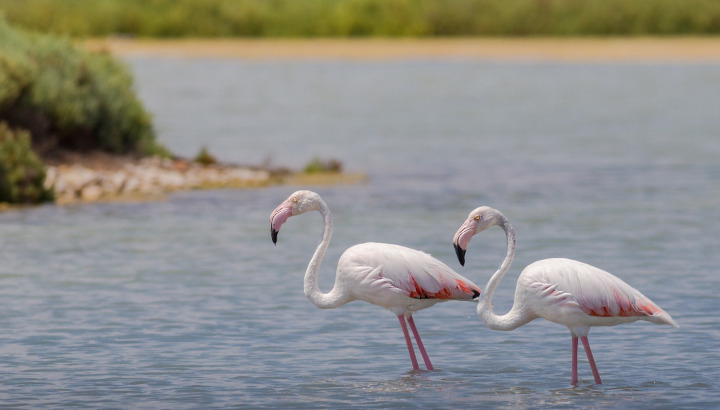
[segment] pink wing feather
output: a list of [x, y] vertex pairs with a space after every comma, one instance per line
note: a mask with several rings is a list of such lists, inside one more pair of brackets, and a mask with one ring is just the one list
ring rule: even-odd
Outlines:
[[584, 263], [568, 259], [557, 258], [538, 261], [528, 266], [523, 273], [524, 279], [532, 282], [530, 286], [538, 291], [544, 299], [573, 303], [577, 303], [578, 307], [587, 315], [596, 317], [617, 318], [627, 318], [638, 317], [658, 323], [676, 324], [670, 316], [644, 295], [615, 276], [603, 270]]
[[364, 243], [350, 248], [343, 257], [351, 259], [352, 263], [357, 266], [368, 266], [367, 272], [373, 271], [384, 283], [389, 284], [403, 292], [409, 297], [418, 299], [463, 300], [471, 300], [479, 296], [481, 291], [478, 286], [455, 272], [445, 264], [426, 253], [413, 249], [397, 245], [378, 243]]

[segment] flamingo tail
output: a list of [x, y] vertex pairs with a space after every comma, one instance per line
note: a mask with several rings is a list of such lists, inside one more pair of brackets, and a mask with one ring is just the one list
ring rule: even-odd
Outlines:
[[679, 328], [679, 326], [669, 314], [664, 311], [661, 310], [661, 311], [653, 315], [651, 321], [658, 324], [666, 324], [671, 326], [675, 328]]
[[658, 324], [666, 324], [671, 326], [675, 328], [679, 328], [678, 324], [674, 321], [670, 315], [652, 302], [652, 301], [646, 299], [645, 301], [641, 301], [638, 305], [639, 310], [646, 314], [645, 320]]

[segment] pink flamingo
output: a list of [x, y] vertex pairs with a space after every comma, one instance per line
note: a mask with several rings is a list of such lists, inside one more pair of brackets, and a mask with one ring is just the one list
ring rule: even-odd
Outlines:
[[434, 370], [411, 315], [417, 311], [447, 300], [460, 300], [471, 301], [480, 295], [482, 289], [457, 273], [440, 261], [423, 252], [397, 245], [378, 243], [367, 243], [356, 245], [346, 250], [339, 259], [334, 286], [329, 293], [321, 293], [318, 284], [318, 272], [332, 235], [332, 217], [327, 205], [316, 192], [302, 190], [294, 193], [273, 211], [270, 217], [272, 241], [276, 244], [279, 228], [289, 217], [316, 210], [323, 216], [324, 228], [320, 243], [310, 261], [304, 277], [304, 291], [309, 300], [319, 308], [336, 308], [354, 300], [363, 300], [391, 311], [399, 318], [414, 371], [419, 368], [406, 323], [406, 318], [428, 370]]
[[537, 318], [542, 318], [569, 327], [572, 340], [572, 367], [571, 384], [577, 385], [577, 359], [578, 337], [582, 342], [596, 384], [602, 384], [587, 338], [591, 326], [610, 326], [642, 320], [679, 327], [675, 321], [664, 311], [637, 290], [608, 272], [578, 261], [560, 258], [540, 260], [531, 264], [524, 269], [518, 278], [513, 306], [507, 314], [500, 316], [493, 313], [492, 297], [498, 285], [509, 269], [515, 254], [515, 232], [509, 221], [497, 210], [487, 207], [480, 207], [471, 212], [467, 219], [454, 236], [453, 243], [460, 263], [464, 266], [466, 250], [472, 236], [495, 225], [499, 225], [505, 232], [507, 239], [506, 255], [501, 265], [488, 282], [485, 293], [480, 297], [477, 309], [478, 314], [490, 329], [507, 331], [515, 329]]

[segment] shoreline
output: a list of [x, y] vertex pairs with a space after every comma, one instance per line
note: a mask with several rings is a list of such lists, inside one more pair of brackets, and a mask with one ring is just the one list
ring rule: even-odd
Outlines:
[[55, 204], [62, 205], [83, 202], [104, 202], [127, 201], [132, 202], [161, 199], [174, 192], [196, 190], [254, 188], [276, 185], [310, 185], [349, 184], [364, 183], [368, 178], [363, 174], [349, 174], [341, 172], [328, 172], [306, 173], [281, 169], [265, 169], [221, 163], [209, 164], [202, 164], [186, 159], [174, 158], [147, 157], [138, 159], [95, 153], [79, 160], [58, 163], [49, 165], [44, 183], [47, 188], [54, 187], [55, 195]]
[[624, 62], [720, 63], [720, 37], [674, 37], [546, 38], [430, 38], [426, 39], [408, 38], [332, 39], [328, 38], [312, 39], [231, 39], [227, 38], [209, 39], [150, 39], [113, 37], [78, 41], [87, 48], [94, 51], [105, 51], [118, 56], [141, 56], [193, 58], [230, 58], [256, 60], [304, 60], [327, 59], [356, 60], [449, 59], [470, 59], [507, 61]]
[[152, 157], [133, 159], [120, 156], [101, 154], [99, 160], [90, 155], [82, 160], [65, 162], [48, 166], [44, 184], [46, 188], [54, 188], [56, 204], [61, 205], [79, 202], [111, 201], [127, 199], [133, 201], [145, 198], [157, 198], [176, 191], [197, 189], [254, 187], [272, 184], [274, 176], [270, 171], [218, 164], [204, 165], [187, 160]]
[[[436, 60], [459, 59], [522, 62], [555, 62], [682, 63], [720, 63], [720, 37], [669, 38], [471, 38], [449, 39], [176, 39], [170, 40], [113, 38], [82, 40], [81, 44], [91, 50], [108, 52], [118, 56], [149, 56], [167, 58], [232, 58], [264, 61], [336, 59], [341, 60], [397, 60], [420, 59]], [[49, 164], [45, 186], [55, 186], [57, 204], [100, 201], [149, 200], [182, 190], [260, 187], [280, 184], [291, 185], [353, 184], [365, 182], [368, 178], [362, 174], [331, 173], [309, 174], [221, 164], [204, 166], [185, 159], [135, 158], [96, 154], [72, 156]]]

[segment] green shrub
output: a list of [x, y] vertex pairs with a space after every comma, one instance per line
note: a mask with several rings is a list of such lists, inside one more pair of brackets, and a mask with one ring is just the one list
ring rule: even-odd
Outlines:
[[37, 30], [82, 37], [124, 34], [151, 37], [219, 37], [236, 36], [259, 37], [288, 36], [294, 37], [405, 36], [513, 36], [538, 35], [550, 36], [581, 35], [655, 35], [688, 34], [703, 35], [720, 33], [720, 0], [318, 0], [27, 0], [0, 0], [0, 7], [10, 21]]
[[318, 158], [314, 158], [304, 167], [303, 172], [308, 174], [317, 173], [338, 173], [342, 172], [342, 164], [339, 160], [332, 159], [325, 161], [323, 161]]
[[19, 203], [36, 203], [53, 200], [52, 190], [44, 188], [46, 173], [45, 166], [32, 149], [30, 136], [29, 132], [22, 130], [13, 130], [4, 122], [0, 122], [0, 202]]
[[15, 127], [27, 129], [31, 132], [34, 146], [40, 155], [57, 148], [81, 151], [100, 150], [112, 153], [138, 153], [146, 155], [167, 153], [156, 141], [151, 119], [134, 92], [132, 78], [127, 67], [107, 54], [93, 53], [72, 44], [68, 40], [28, 32], [10, 26], [4, 19], [0, 18], [0, 118]]
[[195, 162], [205, 165], [209, 165], [216, 164], [217, 162], [216, 158], [211, 154], [209, 152], [206, 147], [202, 147], [201, 149], [194, 159], [194, 163]]

